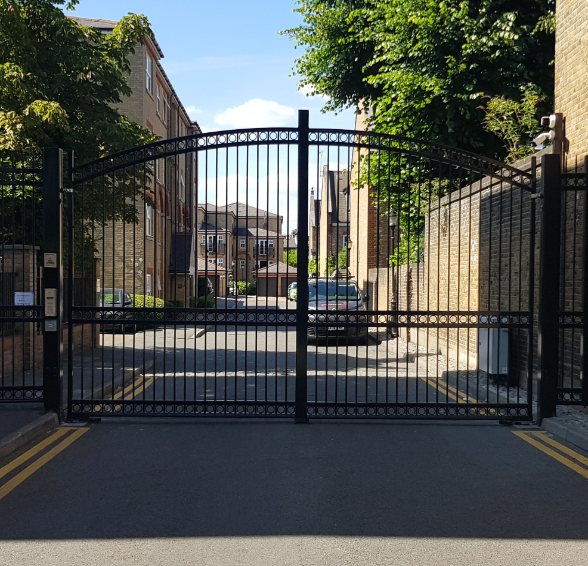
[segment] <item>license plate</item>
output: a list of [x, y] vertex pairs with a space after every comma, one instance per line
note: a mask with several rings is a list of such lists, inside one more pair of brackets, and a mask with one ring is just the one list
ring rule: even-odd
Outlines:
[[328, 331], [341, 331], [345, 329], [345, 327], [328, 327]]

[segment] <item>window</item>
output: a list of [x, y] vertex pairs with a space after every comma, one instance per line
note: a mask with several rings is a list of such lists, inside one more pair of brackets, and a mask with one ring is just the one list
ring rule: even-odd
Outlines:
[[161, 114], [162, 110], [161, 109], [161, 88], [158, 82], [156, 85], [156, 110], [157, 114]]
[[156, 159], [155, 162], [155, 167], [156, 179], [157, 181], [161, 181], [162, 173], [164, 166], [161, 159]]
[[147, 236], [152, 237], [153, 235], [153, 208], [150, 204], [146, 204], [145, 215], [145, 228]]
[[150, 274], [146, 274], [146, 279], [145, 283], [146, 287], [145, 292], [146, 295], [152, 295], [153, 293], [152, 280], [152, 275]]
[[166, 96], [164, 100], [164, 104], [163, 115], [164, 122], [167, 122], [168, 118], [171, 118], [170, 100], [168, 96]]
[[146, 89], [149, 93], [153, 93], [153, 60], [148, 54], [146, 57]]
[[224, 243], [224, 237], [223, 235], [219, 235], [218, 238], [219, 243]]
[[240, 267], [241, 269], [245, 269], [246, 263], [246, 261], [244, 260], [240, 260]]
[[219, 266], [223, 266], [224, 264], [224, 258], [218, 258], [217, 261], [217, 265]]
[[180, 171], [179, 178], [179, 198], [181, 201], [185, 201], [185, 183], [183, 174]]
[[246, 240], [242, 239], [240, 241], [240, 249], [244, 250], [245, 248], [246, 250]]

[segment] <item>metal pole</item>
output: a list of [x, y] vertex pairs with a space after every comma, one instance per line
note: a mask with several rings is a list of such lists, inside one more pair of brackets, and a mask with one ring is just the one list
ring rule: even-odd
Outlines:
[[538, 325], [539, 359], [540, 365], [539, 400], [539, 421], [556, 415], [557, 388], [559, 373], [559, 322], [560, 288], [561, 220], [561, 163], [559, 154], [542, 155], [541, 170], [541, 181], [543, 202], [541, 248], [541, 262], [539, 300]]
[[62, 316], [62, 303], [61, 299], [63, 270], [62, 265], [62, 217], [63, 211], [61, 189], [63, 185], [63, 159], [62, 150], [55, 148], [45, 148], [44, 153], [43, 176], [43, 273], [44, 326], [43, 331], [43, 381], [45, 410], [61, 413], [62, 375], [61, 359], [63, 347]]
[[296, 315], [296, 375], [295, 398], [295, 423], [308, 423], [307, 404], [307, 376], [308, 312], [309, 295], [308, 280], [308, 259], [309, 255], [308, 238], [308, 207], [309, 203], [308, 188], [309, 132], [309, 110], [299, 110], [298, 119], [298, 238], [297, 265], [297, 292]]
[[585, 157], [584, 164], [584, 202], [583, 211], [584, 217], [583, 254], [583, 314], [582, 337], [582, 402], [585, 407], [588, 405], [588, 157]]

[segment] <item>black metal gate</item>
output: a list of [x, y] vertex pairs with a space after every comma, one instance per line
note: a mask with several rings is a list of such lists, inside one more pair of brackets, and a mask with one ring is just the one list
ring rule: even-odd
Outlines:
[[209, 133], [150, 144], [72, 169], [67, 213], [66, 248], [68, 347], [68, 417], [148, 415], [291, 416], [300, 422], [317, 417], [386, 417], [527, 420], [532, 418], [535, 303], [535, 163], [524, 171], [452, 148], [370, 132], [309, 129], [307, 112], [300, 111], [298, 128], [268, 128]]
[[43, 339], [42, 332], [43, 314], [41, 306], [41, 267], [40, 263], [42, 238], [42, 158], [37, 155], [0, 155], [0, 402], [43, 402]]

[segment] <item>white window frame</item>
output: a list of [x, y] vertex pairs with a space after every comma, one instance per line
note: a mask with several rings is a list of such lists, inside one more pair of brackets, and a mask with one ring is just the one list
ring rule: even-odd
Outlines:
[[150, 274], [146, 274], [145, 287], [145, 294], [148, 295], [153, 295], [152, 275]]
[[180, 170], [179, 177], [179, 199], [183, 202], [185, 202], [185, 182], [184, 177], [182, 172]]
[[161, 87], [158, 81], [156, 84], [156, 111], [158, 115], [161, 115]]
[[224, 258], [217, 258], [217, 265], [220, 266], [224, 266]]
[[146, 56], [146, 89], [151, 95], [153, 92], [153, 60], [148, 53]]
[[164, 122], [167, 122], [171, 117], [171, 107], [170, 100], [169, 96], [165, 96], [164, 99]]
[[147, 203], [145, 206], [145, 226], [146, 236], [153, 237], [153, 207]]
[[241, 239], [240, 242], [240, 249], [242, 250], [246, 249], [246, 241], [245, 239]]
[[241, 269], [245, 269], [246, 265], [246, 260], [242, 259], [240, 261], [240, 267]]
[[206, 236], [204, 233], [201, 238], [201, 243], [202, 245], [206, 245]]

